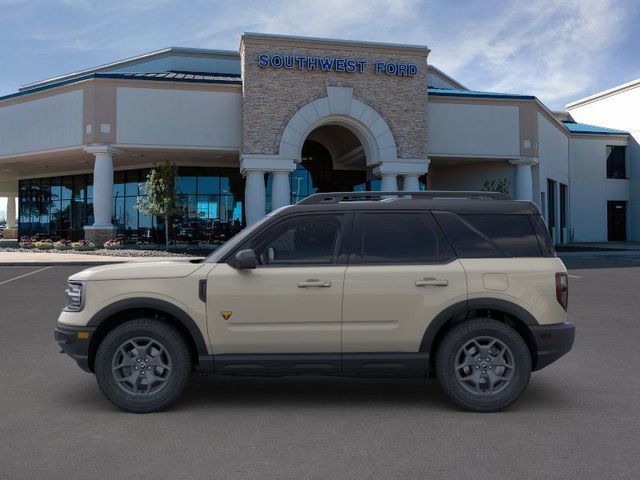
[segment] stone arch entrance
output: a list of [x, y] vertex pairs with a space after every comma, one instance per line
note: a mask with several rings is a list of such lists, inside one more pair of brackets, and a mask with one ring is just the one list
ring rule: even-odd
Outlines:
[[[336, 181], [327, 183], [320, 191], [351, 190], [358, 186], [363, 190], [371, 188], [370, 179], [379, 179], [379, 189], [383, 191], [398, 191], [398, 177], [402, 179], [402, 190], [419, 190], [419, 176], [426, 173], [428, 166], [427, 159], [398, 159], [396, 143], [390, 127], [381, 115], [367, 104], [353, 97], [353, 89], [349, 87], [326, 86], [327, 96], [313, 100], [298, 109], [291, 117], [282, 131], [277, 154], [244, 154], [241, 160], [241, 169], [246, 178], [245, 203], [247, 224], [251, 224], [263, 217], [268, 196], [273, 210], [290, 204], [297, 180], [296, 173], [305, 162], [304, 153], [314, 144], [318, 144], [330, 158], [333, 173]], [[341, 169], [345, 171], [361, 172], [360, 182], [355, 174], [348, 182], [340, 173]], [[265, 173], [269, 173], [268, 184], [264, 185]], [[294, 200], [300, 200], [300, 194]]]

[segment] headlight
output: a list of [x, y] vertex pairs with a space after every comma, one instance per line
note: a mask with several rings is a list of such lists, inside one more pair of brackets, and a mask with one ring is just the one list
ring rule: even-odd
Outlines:
[[81, 311], [84, 305], [84, 286], [82, 283], [72, 282], [68, 282], [68, 286], [65, 291], [66, 295], [66, 305], [63, 310], [75, 312]]

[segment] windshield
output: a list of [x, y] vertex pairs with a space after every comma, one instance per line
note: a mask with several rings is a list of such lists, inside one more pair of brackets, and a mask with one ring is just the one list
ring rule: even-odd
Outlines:
[[209, 255], [204, 261], [206, 263], [217, 263], [231, 251], [246, 240], [253, 232], [259, 228], [275, 214], [282, 210], [282, 208], [272, 212], [251, 226], [245, 228]]

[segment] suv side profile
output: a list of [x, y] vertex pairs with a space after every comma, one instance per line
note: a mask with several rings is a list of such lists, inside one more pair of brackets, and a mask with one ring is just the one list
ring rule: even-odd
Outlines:
[[556, 256], [540, 212], [532, 202], [514, 201], [502, 194], [481, 192], [367, 192], [317, 194], [278, 210], [239, 233], [203, 261], [111, 265], [87, 269], [68, 278], [67, 301], [54, 330], [57, 343], [85, 370], [96, 374], [99, 387], [112, 403], [129, 412], [146, 413], [165, 409], [183, 392], [192, 371], [226, 375], [310, 375], [436, 377], [449, 398], [464, 409], [481, 412], [499, 411], [516, 401], [526, 389], [531, 372], [545, 367], [569, 351], [574, 341], [574, 326], [567, 321], [568, 286], [566, 268]]

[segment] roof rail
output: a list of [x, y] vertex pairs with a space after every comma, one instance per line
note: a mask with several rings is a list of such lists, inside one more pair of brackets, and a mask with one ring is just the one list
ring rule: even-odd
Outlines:
[[360, 201], [379, 201], [395, 199], [412, 199], [416, 200], [423, 199], [463, 199], [486, 200], [509, 200], [512, 198], [503, 193], [494, 192], [472, 191], [438, 191], [430, 190], [428, 191], [407, 191], [385, 192], [372, 191], [354, 192], [340, 192], [320, 193], [314, 194], [303, 199], [297, 203], [298, 205], [309, 204], [321, 204]]

